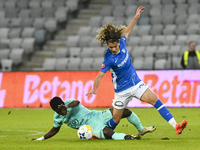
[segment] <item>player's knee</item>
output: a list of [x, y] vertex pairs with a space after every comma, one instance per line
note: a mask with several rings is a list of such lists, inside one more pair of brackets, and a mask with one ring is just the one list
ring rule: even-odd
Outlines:
[[123, 114], [122, 118], [126, 118], [130, 116], [132, 113], [133, 112], [128, 109], [125, 109]]

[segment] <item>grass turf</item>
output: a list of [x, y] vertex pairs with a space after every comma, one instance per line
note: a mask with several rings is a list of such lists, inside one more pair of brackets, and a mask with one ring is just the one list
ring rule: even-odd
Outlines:
[[[199, 131], [200, 123], [200, 108], [169, 108], [169, 109], [175, 118], [177, 122], [181, 122], [183, 120], [188, 120], [188, 125], [181, 135], [176, 135], [174, 130], [159, 114], [155, 108], [132, 108], [131, 110], [135, 112], [139, 117], [144, 127], [154, 125], [157, 127], [156, 132], [147, 134], [140, 140], [119, 141], [109, 140], [88, 140], [86, 141], [78, 139], [77, 134], [77, 130], [69, 128], [66, 124], [62, 126], [58, 134], [51, 138], [47, 140], [43, 141], [31, 141], [32, 138], [37, 138], [42, 136], [50, 130], [53, 126], [53, 116], [54, 112], [49, 108], [41, 108], [35, 109], [29, 108], [23, 109], [0, 109], [0, 150], [39, 150], [43, 149], [48, 150], [67, 149], [94, 150], [127, 150], [131, 149], [144, 150], [142, 149], [149, 150], [180, 150], [190, 149], [195, 150], [200, 150], [200, 129]], [[115, 131], [118, 132], [122, 132], [128, 134], [136, 134], [137, 130], [126, 119], [122, 119], [120, 123], [117, 127]], [[167, 140], [162, 140], [162, 138], [170, 138]], [[105, 108], [99, 109], [104, 110]]]

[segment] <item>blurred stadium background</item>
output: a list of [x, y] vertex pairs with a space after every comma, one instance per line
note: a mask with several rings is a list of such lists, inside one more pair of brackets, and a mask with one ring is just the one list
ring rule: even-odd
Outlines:
[[55, 0], [0, 0], [0, 66], [2, 71], [30, 71], [61, 70], [99, 70], [102, 62], [106, 45], [99, 44], [95, 37], [97, 29], [109, 21], [114, 21], [116, 25], [128, 25], [132, 19], [138, 6], [143, 5], [145, 9], [133, 30], [127, 42], [127, 48], [132, 59], [133, 64], [135, 68], [140, 70], [169, 69], [183, 69], [180, 65], [180, 60], [184, 51], [188, 49], [188, 44], [190, 40], [196, 42], [196, 49], [200, 50], [200, 0]]

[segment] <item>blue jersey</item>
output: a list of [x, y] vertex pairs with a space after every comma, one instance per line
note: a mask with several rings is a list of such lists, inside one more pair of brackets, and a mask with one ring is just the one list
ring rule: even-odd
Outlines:
[[119, 47], [120, 51], [116, 54], [112, 54], [112, 52], [108, 48], [105, 54], [104, 62], [103, 63], [100, 71], [106, 73], [109, 69], [112, 74], [112, 80], [114, 87], [116, 93], [123, 91], [135, 85], [141, 81], [136, 72], [134, 67], [133, 67], [131, 59], [126, 48], [126, 37], [122, 37], [124, 38], [119, 39], [120, 44]]

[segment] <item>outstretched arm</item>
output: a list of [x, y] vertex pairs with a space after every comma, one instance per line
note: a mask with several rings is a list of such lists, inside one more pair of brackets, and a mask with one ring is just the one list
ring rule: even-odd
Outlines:
[[127, 27], [124, 33], [124, 37], [125, 35], [127, 39], [130, 34], [133, 28], [137, 21], [140, 16], [140, 14], [144, 11], [144, 7], [142, 6], [140, 6], [137, 10], [135, 15], [133, 19], [129, 25]]
[[101, 81], [101, 80], [103, 77], [105, 73], [101, 72], [99, 72], [99, 73], [95, 79], [93, 87], [93, 90], [87, 93], [86, 96], [90, 96], [91, 95], [92, 97], [92, 94], [97, 94], [97, 89]]
[[52, 137], [53, 136], [59, 132], [60, 128], [60, 127], [57, 128], [53, 127], [48, 133], [41, 137], [36, 139], [35, 138], [31, 139], [36, 141], [39, 140], [45, 140]]

